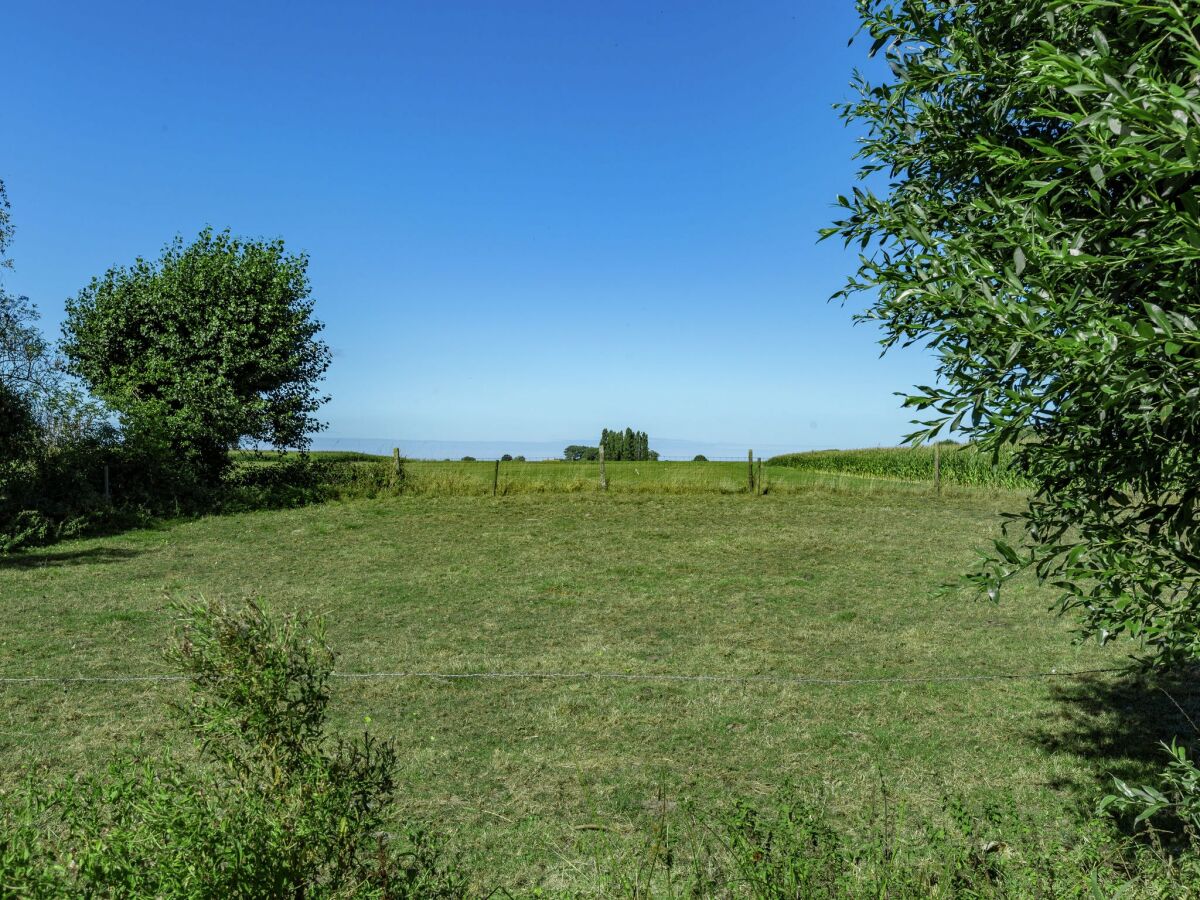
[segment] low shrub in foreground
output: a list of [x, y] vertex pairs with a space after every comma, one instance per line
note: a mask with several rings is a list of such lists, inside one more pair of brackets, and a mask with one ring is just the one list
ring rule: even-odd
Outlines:
[[601, 896], [660, 897], [779, 898], [892, 898], [898, 900], [925, 898], [1177, 898], [1200, 897], [1200, 859], [1194, 842], [1181, 855], [1172, 855], [1155, 841], [1137, 841], [1120, 834], [1109, 821], [1091, 821], [1060, 830], [1032, 824], [1011, 805], [993, 804], [970, 809], [958, 801], [949, 801], [939, 824], [915, 825], [886, 812], [856, 828], [837, 821], [822, 805], [799, 800], [790, 792], [775, 803], [755, 806], [739, 803], [714, 816], [693, 817], [693, 828], [681, 836], [660, 826], [633, 859], [600, 859], [597, 892]]
[[31, 781], [26, 790], [0, 801], [0, 896], [75, 897], [409, 898], [461, 896], [462, 882], [439, 863], [437, 844], [421, 831], [386, 832], [386, 814], [395, 790], [396, 753], [392, 745], [365, 735], [349, 740], [327, 738], [325, 726], [333, 659], [318, 630], [292, 617], [275, 623], [252, 604], [236, 611], [216, 604], [189, 608], [173, 657], [190, 679], [191, 694], [179, 709], [199, 748], [199, 760], [184, 764], [167, 752], [117, 760], [105, 772], [51, 787]]

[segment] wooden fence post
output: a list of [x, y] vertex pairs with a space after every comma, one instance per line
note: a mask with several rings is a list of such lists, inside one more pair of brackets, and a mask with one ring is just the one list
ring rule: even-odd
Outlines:
[[934, 444], [934, 476], [936, 493], [939, 497], [941, 493], [940, 460], [940, 445]]
[[758, 492], [761, 496], [766, 493], [766, 488], [763, 475], [763, 463], [760, 456], [758, 459], [757, 484]]
[[106, 503], [111, 503], [110, 478], [110, 474], [109, 465], [106, 463], [103, 468], [104, 482], [104, 495]]
[[498, 458], [495, 462], [493, 478], [493, 497], [497, 496], [498, 484], [498, 478], [500, 465], [500, 461]]
[[600, 484], [600, 488], [602, 491], [606, 491], [608, 486], [606, 474], [604, 448], [600, 445], [599, 452]]
[[751, 448], [748, 452], [748, 493], [753, 494], [755, 490], [754, 465], [754, 456], [753, 451]]

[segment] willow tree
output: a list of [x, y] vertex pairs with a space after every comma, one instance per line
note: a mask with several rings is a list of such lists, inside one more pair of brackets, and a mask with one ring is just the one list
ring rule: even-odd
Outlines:
[[839, 200], [844, 214], [827, 232], [860, 249], [858, 269], [837, 297], [867, 296], [863, 318], [881, 325], [884, 346], [926, 344], [937, 357], [937, 382], [915, 390], [906, 403], [924, 412], [914, 441], [958, 428], [992, 452], [1008, 446], [1038, 488], [975, 578], [994, 595], [1006, 578], [1029, 567], [1061, 589], [1061, 609], [1078, 613], [1084, 632], [1106, 641], [1123, 634], [1141, 641], [1147, 662], [1170, 665], [1200, 658], [1200, 541], [1196, 510], [1200, 468], [1200, 4], [1167, 0], [1072, 2], [913, 0], [860, 0], [858, 5], [873, 54], [883, 53], [891, 73], [877, 83], [856, 74], [856, 97], [842, 108], [845, 119], [862, 129], [860, 186]]

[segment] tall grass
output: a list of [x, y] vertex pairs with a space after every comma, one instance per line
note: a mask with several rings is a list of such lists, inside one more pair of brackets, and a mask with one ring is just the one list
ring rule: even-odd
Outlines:
[[[850, 474], [864, 477], [926, 482], [934, 479], [935, 449], [931, 446], [832, 450], [781, 455], [769, 459], [767, 464], [806, 472]], [[995, 465], [990, 454], [982, 452], [972, 445], [944, 444], [939, 449], [942, 483], [961, 486], [1017, 489], [1031, 487], [1033, 483], [1014, 467], [1011, 453], [1003, 453]]]

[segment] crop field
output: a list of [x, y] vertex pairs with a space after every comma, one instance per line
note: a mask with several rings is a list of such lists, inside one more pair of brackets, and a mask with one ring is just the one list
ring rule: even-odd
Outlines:
[[[786, 791], [817, 798], [848, 817], [877, 806], [885, 790], [893, 807], [935, 817], [948, 795], [974, 802], [1012, 801], [1052, 827], [1113, 772], [1135, 777], [1155, 764], [1155, 742], [1180, 727], [1158, 697], [1109, 672], [1068, 679], [1060, 673], [1120, 665], [1118, 653], [1071, 643], [1067, 625], [1046, 613], [1054, 594], [1031, 583], [1017, 584], [998, 606], [938, 586], [957, 577], [1020, 496], [966, 491], [940, 498], [865, 482], [764, 496], [619, 493], [606, 494], [530, 493], [499, 497], [406, 496], [214, 517], [55, 546], [0, 560], [0, 677], [137, 676], [167, 671], [160, 652], [170, 638], [174, 598], [258, 598], [274, 610], [304, 610], [324, 616], [341, 672], [382, 674], [338, 681], [333, 707], [341, 729], [367, 729], [399, 742], [404, 766], [398, 817], [427, 823], [445, 834], [479, 885], [602, 892], [605, 863], [638, 851], [655, 821], [681, 830], [741, 797], [761, 800]], [[177, 682], [49, 682], [0, 683], [0, 782], [11, 783], [30, 767], [61, 773], [99, 764], [120, 747], [156, 748], [175, 729], [166, 705], [184, 689]], [[524, 677], [446, 678], [469, 673]], [[989, 676], [1058, 673], [1037, 679]]]
[[940, 474], [943, 485], [1016, 489], [1028, 488], [1032, 483], [1011, 465], [1011, 453], [1002, 454], [998, 462], [994, 464], [990, 455], [979, 451], [970, 445], [947, 444], [936, 449], [932, 446], [875, 448], [848, 450], [829, 450], [790, 454], [774, 457], [767, 461], [773, 469], [786, 468], [793, 471], [824, 474], [837, 473], [912, 482], [934, 480], [935, 452], [939, 458]]

